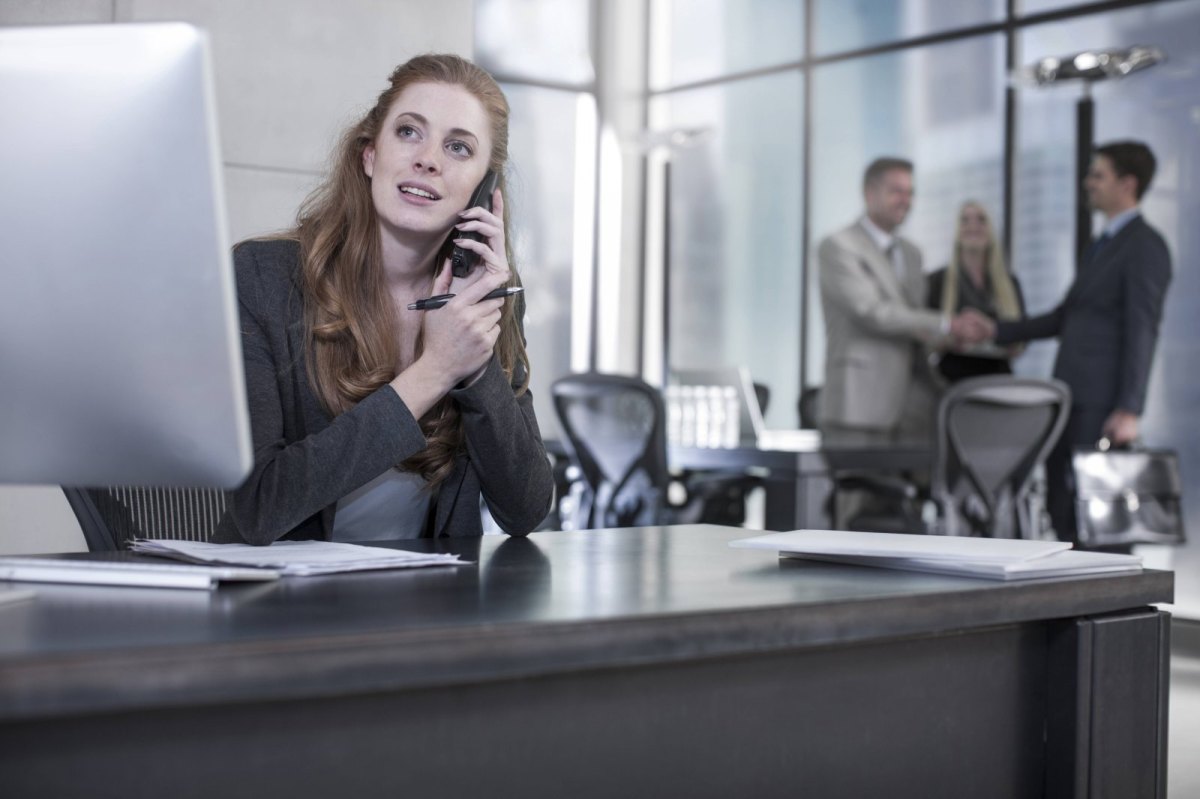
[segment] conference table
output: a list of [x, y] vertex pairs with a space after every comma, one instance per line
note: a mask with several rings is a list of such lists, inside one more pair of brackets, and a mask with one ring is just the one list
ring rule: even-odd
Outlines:
[[[930, 448], [914, 445], [855, 447], [823, 447], [819, 431], [814, 430], [774, 431], [774, 438], [757, 443], [745, 441], [734, 447], [700, 447], [669, 444], [667, 449], [668, 465], [674, 471], [710, 471], [743, 473], [759, 478], [764, 490], [764, 526], [766, 530], [823, 529], [831, 527], [828, 503], [837, 473], [864, 472], [897, 476], [915, 472], [930, 472], [933, 454]], [[545, 444], [550, 456], [565, 461], [568, 455], [565, 445], [558, 439], [546, 439]]]
[[932, 462], [931, 448], [912, 445], [857, 447], [823, 447], [819, 432], [812, 430], [776, 431], [795, 435], [780, 435], [773, 441], [746, 443], [731, 448], [668, 447], [668, 460], [672, 469], [701, 471], [706, 470], [743, 472], [760, 478], [765, 493], [764, 526], [767, 530], [822, 529], [832, 527], [828, 503], [837, 473], [860, 472], [898, 476], [914, 472], [928, 472]]
[[1172, 601], [1173, 574], [1160, 571], [1006, 582], [819, 563], [728, 546], [746, 531], [718, 526], [690, 525], [405, 542], [402, 548], [458, 552], [471, 563], [457, 566], [304, 578], [202, 591], [36, 584], [34, 599], [0, 607], [0, 795], [122, 797], [306, 796], [668, 797], [889, 797], [1162, 796], [1165, 789], [1169, 617], [1153, 605]]

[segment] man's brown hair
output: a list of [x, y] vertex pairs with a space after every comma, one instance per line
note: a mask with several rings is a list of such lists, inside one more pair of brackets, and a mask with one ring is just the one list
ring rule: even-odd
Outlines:
[[893, 170], [902, 170], [911, 174], [913, 170], [913, 162], [902, 158], [889, 156], [877, 158], [868, 165], [863, 176], [863, 186], [864, 190], [879, 182], [886, 173]]

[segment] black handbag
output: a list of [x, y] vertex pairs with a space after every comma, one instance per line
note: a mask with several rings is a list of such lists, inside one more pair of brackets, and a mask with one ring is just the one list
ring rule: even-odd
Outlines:
[[1177, 453], [1170, 450], [1130, 449], [1076, 450], [1072, 461], [1076, 492], [1077, 535], [1081, 546], [1088, 547], [1145, 543], [1182, 544], [1186, 541], [1182, 515], [1181, 484]]

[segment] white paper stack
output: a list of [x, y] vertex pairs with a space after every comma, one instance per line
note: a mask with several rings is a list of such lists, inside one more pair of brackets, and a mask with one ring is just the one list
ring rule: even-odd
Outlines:
[[730, 542], [733, 547], [766, 549], [779, 552], [780, 556], [812, 559], [867, 566], [1008, 580], [1139, 571], [1142, 567], [1141, 556], [1089, 552], [1072, 550], [1070, 542], [975, 538], [822, 530], [799, 530], [790, 532], [769, 534]]
[[253, 546], [245, 544], [220, 544], [164, 539], [139, 539], [131, 544], [133, 551], [191, 562], [275, 569], [285, 576], [307, 576], [358, 571], [463, 564], [458, 555], [421, 553], [327, 541], [279, 541], [267, 546]]

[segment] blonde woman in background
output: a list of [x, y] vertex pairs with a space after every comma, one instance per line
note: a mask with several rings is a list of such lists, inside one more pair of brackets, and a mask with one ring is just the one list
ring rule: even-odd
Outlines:
[[[1015, 320], [1024, 317], [1023, 300], [1017, 280], [1008, 270], [998, 241], [986, 210], [977, 201], [967, 201], [961, 206], [950, 264], [930, 274], [928, 278], [928, 306], [940, 310], [946, 318], [952, 317], [966, 308], [974, 308], [994, 320]], [[994, 374], [1012, 374], [1011, 358], [1019, 352], [1019, 348], [1002, 349], [980, 346], [940, 354], [936, 368], [946, 380], [952, 382], [972, 377]]]

